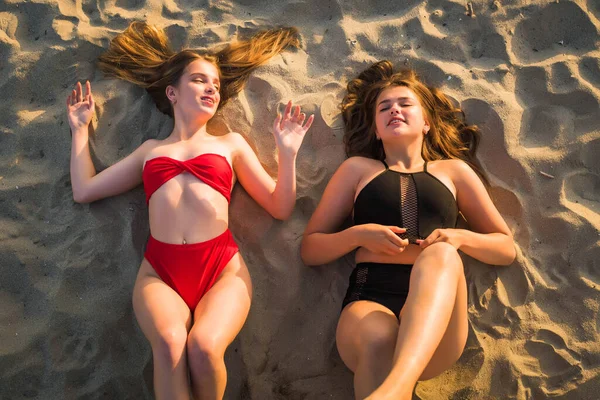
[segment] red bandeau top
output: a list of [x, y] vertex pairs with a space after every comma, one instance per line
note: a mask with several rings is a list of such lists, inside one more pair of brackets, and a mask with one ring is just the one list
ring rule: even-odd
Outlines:
[[205, 153], [184, 161], [177, 160], [165, 156], [161, 156], [147, 160], [143, 168], [142, 178], [146, 195], [146, 202], [148, 203], [153, 193], [167, 181], [184, 172], [190, 173], [220, 193], [230, 202], [233, 171], [227, 159], [221, 155], [212, 153]]

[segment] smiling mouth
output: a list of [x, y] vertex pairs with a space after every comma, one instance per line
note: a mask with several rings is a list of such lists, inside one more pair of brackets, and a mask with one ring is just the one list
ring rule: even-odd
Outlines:
[[404, 123], [406, 122], [400, 119], [392, 119], [388, 124], [387, 126], [394, 125], [401, 125], [399, 124]]
[[216, 104], [215, 103], [215, 102], [212, 98], [208, 97], [202, 97], [201, 100], [202, 102], [206, 102], [212, 105]]

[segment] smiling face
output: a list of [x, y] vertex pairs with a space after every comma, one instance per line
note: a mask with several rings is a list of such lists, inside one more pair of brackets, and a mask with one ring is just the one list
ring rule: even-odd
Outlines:
[[220, 95], [219, 91], [220, 85], [219, 72], [216, 66], [210, 62], [203, 59], [197, 59], [189, 64], [180, 78], [177, 84], [173, 86], [168, 86], [166, 90], [167, 96], [173, 105], [174, 110], [178, 110], [187, 115], [195, 115], [209, 119], [215, 114], [220, 100]]
[[377, 137], [383, 141], [392, 140], [396, 138], [417, 139], [422, 139], [424, 133], [429, 130], [429, 125], [425, 117], [425, 113], [417, 96], [412, 90], [404, 86], [392, 86], [382, 91], [377, 98], [375, 108], [375, 124]]

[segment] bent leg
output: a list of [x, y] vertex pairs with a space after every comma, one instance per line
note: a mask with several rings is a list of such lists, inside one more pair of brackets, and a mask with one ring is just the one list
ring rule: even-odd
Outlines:
[[[455, 248], [445, 243], [435, 243], [423, 251], [414, 264], [410, 280], [410, 288], [406, 303], [401, 313], [401, 321], [396, 346], [392, 371], [383, 383], [369, 398], [376, 399], [410, 399], [415, 385], [434, 356], [449, 328], [452, 316], [456, 315], [460, 320], [453, 322], [453, 327], [466, 329], [466, 290], [464, 286], [464, 274], [462, 262]], [[464, 346], [463, 341], [459, 347], [451, 350], [445, 347], [438, 352], [443, 357], [445, 353], [453, 353], [453, 363]], [[459, 307], [464, 308], [464, 312], [456, 311], [458, 292], [465, 289], [465, 296]], [[451, 338], [462, 336], [458, 333], [449, 332], [447, 343], [460, 341]], [[436, 360], [437, 368], [432, 365], [432, 371], [447, 363]]]
[[430, 361], [418, 380], [425, 380], [432, 379], [452, 366], [460, 357], [465, 347], [468, 335], [467, 287], [464, 274], [460, 274], [458, 289], [450, 321], [442, 339]]
[[160, 399], [189, 399], [190, 395], [187, 363], [186, 356], [186, 344], [188, 331], [191, 324], [191, 314], [189, 308], [177, 293], [159, 278], [148, 261], [144, 259], [140, 268], [133, 291], [133, 306], [136, 318], [144, 334], [150, 343], [152, 348], [154, 368], [154, 382], [155, 398]]
[[336, 340], [339, 353], [346, 366], [354, 372], [354, 386], [356, 399], [362, 399], [375, 390], [384, 380], [391, 371], [395, 345], [398, 334], [398, 320], [392, 311], [380, 304], [369, 301], [361, 300], [348, 304], [342, 312], [338, 324], [336, 334]]
[[238, 252], [229, 262], [222, 272], [217, 281], [199, 302], [194, 312], [194, 323], [188, 336], [187, 352], [193, 391], [196, 400], [215, 399], [222, 399], [224, 394], [227, 380], [227, 374], [224, 359], [225, 351], [235, 338], [243, 326], [249, 311], [252, 293], [252, 288], [249, 272], [241, 256]]

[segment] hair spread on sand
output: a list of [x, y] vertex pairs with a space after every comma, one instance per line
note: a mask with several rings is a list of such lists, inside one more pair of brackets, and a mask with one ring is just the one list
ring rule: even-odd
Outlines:
[[221, 83], [220, 93], [221, 97], [220, 107], [242, 90], [250, 75], [256, 68], [289, 47], [300, 47], [297, 28], [278, 28], [259, 32], [250, 39], [238, 41], [227, 45], [220, 49], [204, 51], [193, 49], [186, 49], [176, 52], [172, 50], [167, 36], [163, 30], [143, 22], [133, 22], [126, 30], [113, 38], [108, 49], [99, 59], [99, 68], [106, 74], [132, 83], [146, 89], [151, 96], [160, 111], [172, 117], [173, 113], [172, 106], [165, 93], [166, 88], [170, 85], [175, 86], [189, 64], [198, 59], [203, 59], [215, 65], [219, 71]]
[[347, 156], [362, 156], [381, 160], [385, 159], [383, 144], [375, 136], [375, 103], [381, 92], [390, 87], [403, 85], [413, 91], [419, 100], [430, 125], [430, 129], [423, 142], [422, 153], [424, 160], [429, 161], [445, 159], [459, 159], [465, 161], [480, 177], [485, 185], [489, 187], [489, 181], [476, 157], [476, 151], [479, 144], [481, 134], [476, 125], [467, 125], [463, 110], [454, 106], [448, 97], [439, 90], [424, 84], [413, 69], [395, 69], [390, 61], [384, 60], [374, 64], [362, 72], [348, 83], [347, 92], [342, 102], [341, 107], [345, 130], [344, 142]]

